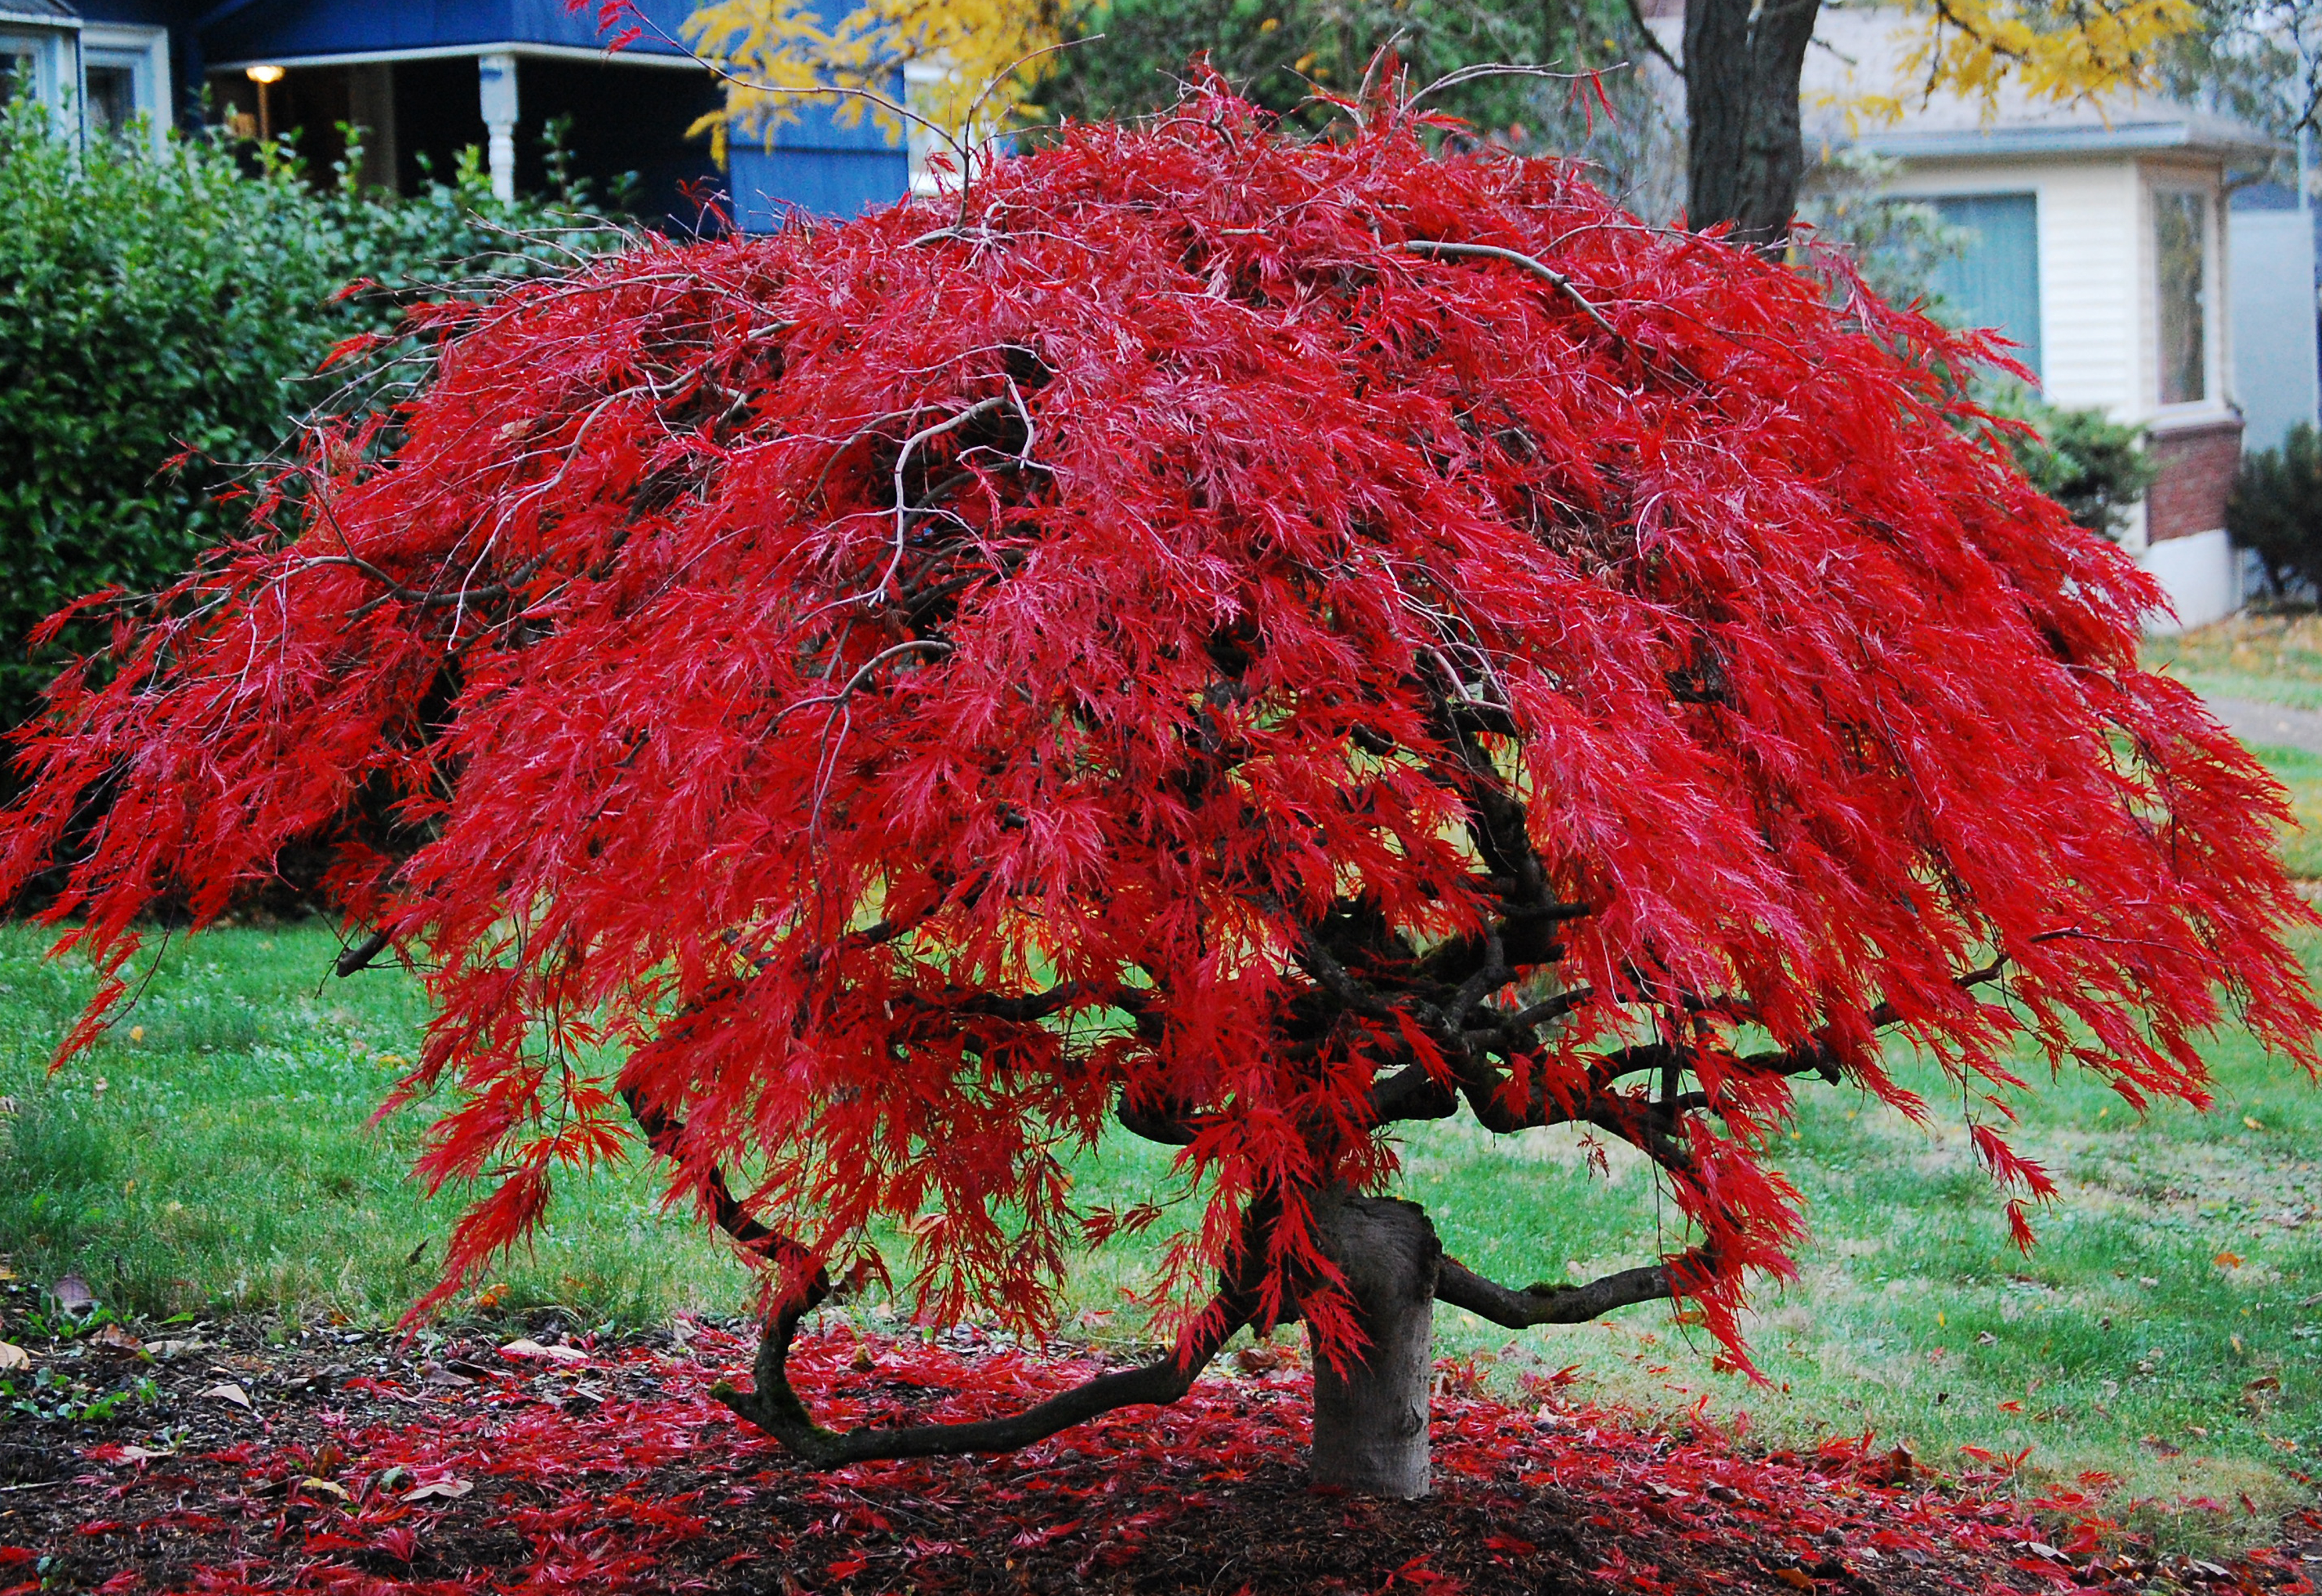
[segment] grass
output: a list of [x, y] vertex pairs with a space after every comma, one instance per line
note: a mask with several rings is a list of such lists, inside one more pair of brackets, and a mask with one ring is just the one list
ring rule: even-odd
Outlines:
[[2173, 635], [2148, 639], [2143, 650], [2144, 664], [2179, 678], [2205, 697], [2236, 698], [2322, 711], [2322, 612], [2263, 613], [2249, 611], [2212, 625]]
[[[1806, 1195], [1815, 1232], [1794, 1285], [1762, 1290], [1751, 1336], [1769, 1386], [1719, 1373], [1661, 1309], [1636, 1308], [1593, 1326], [1510, 1336], [1445, 1309], [1440, 1340], [1503, 1387], [1576, 1363], [1577, 1393], [1658, 1414], [1706, 1408], [1777, 1444], [1869, 1428], [1939, 1464], [1968, 1447], [2027, 1458], [2028, 1478], [2113, 1475], [2125, 1499], [2209, 1499], [2224, 1510], [2164, 1514], [2168, 1537], [2198, 1545], [2261, 1530], [2264, 1517], [2307, 1495], [2298, 1472], [2322, 1443], [2322, 1170], [2303, 1153], [2322, 1142], [2322, 1095], [2241, 1037], [2223, 1036], [2211, 1053], [2220, 1095], [2212, 1114], [2167, 1108], [2141, 1122], [2101, 1083], [2067, 1077], [2026, 1107], [2021, 1147], [2055, 1169], [2066, 1187], [2029, 1259], [2016, 1254], [1957, 1124], [1923, 1131], [1848, 1093], [1807, 1096], [1784, 1163]], [[132, 1020], [66, 1072], [48, 1075], [44, 1059], [87, 990], [81, 971], [43, 960], [41, 938], [0, 927], [0, 1088], [13, 1101], [0, 1167], [0, 1244], [19, 1273], [46, 1282], [72, 1270], [112, 1304], [151, 1315], [239, 1309], [389, 1321], [430, 1283], [452, 1201], [426, 1202], [403, 1176], [423, 1128], [416, 1116], [365, 1124], [424, 1022], [417, 992], [395, 972], [324, 983], [334, 941], [313, 926], [219, 932], [168, 947]], [[1455, 1254], [1512, 1282], [1596, 1272], [1651, 1256], [1660, 1217], [1645, 1172], [1618, 1150], [1597, 1174], [1577, 1140], [1550, 1132], [1499, 1139], [1454, 1124], [1420, 1128], [1406, 1143], [1405, 1189], [1430, 1207]], [[504, 1309], [558, 1304], [587, 1320], [648, 1321], [681, 1309], [740, 1311], [746, 1282], [724, 1252], [658, 1208], [647, 1172], [632, 1169], [571, 1183], [541, 1240], [489, 1282]], [[1119, 1293], [1148, 1279], [1159, 1237], [1098, 1254], [1073, 1281], [1071, 1310], [1081, 1323], [1137, 1325]], [[1085, 1196], [1117, 1200], [1167, 1189], [1167, 1153], [1127, 1140], [1096, 1148], [1078, 1171]], [[1941, 1081], [1906, 1060], [1904, 1077], [1941, 1102]]]

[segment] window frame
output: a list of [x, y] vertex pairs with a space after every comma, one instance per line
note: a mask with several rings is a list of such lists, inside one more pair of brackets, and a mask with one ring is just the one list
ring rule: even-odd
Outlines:
[[61, 117], [65, 110], [60, 91], [65, 76], [60, 57], [71, 39], [67, 30], [41, 27], [13, 21], [0, 23], [0, 50], [14, 54], [28, 48], [34, 59], [33, 98], [54, 116]]
[[160, 150], [173, 114], [167, 32], [162, 28], [91, 23], [81, 29], [78, 69], [79, 79], [78, 119], [84, 138], [98, 133], [91, 119], [87, 75], [90, 67], [128, 67], [133, 72], [133, 93], [137, 114], [148, 118], [154, 150]]

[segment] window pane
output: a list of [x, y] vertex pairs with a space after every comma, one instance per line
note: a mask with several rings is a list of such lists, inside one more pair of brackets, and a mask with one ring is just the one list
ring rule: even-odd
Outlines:
[[137, 114], [134, 69], [130, 66], [90, 63], [86, 69], [88, 118], [92, 131], [115, 134], [128, 126]]
[[1935, 271], [1933, 286], [1945, 303], [1946, 311], [1966, 325], [1994, 328], [2019, 346], [2014, 357], [2037, 375], [2042, 370], [2036, 198], [2032, 193], [1943, 196], [1932, 202], [1946, 223], [1970, 231], [1972, 235], [1961, 255], [1944, 261]]
[[2197, 192], [2162, 191], [2155, 193], [2157, 278], [2161, 403], [2175, 404], [2197, 401], [2206, 397], [2205, 292], [2207, 197]]
[[37, 96], [36, 59], [30, 50], [10, 43], [0, 43], [0, 106], [4, 106], [21, 96]]

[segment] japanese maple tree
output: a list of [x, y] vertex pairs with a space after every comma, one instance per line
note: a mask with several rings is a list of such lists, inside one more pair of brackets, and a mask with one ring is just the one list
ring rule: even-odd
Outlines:
[[[1303, 1318], [1317, 1344], [1317, 1473], [1374, 1491], [1423, 1490], [1428, 1327], [1435, 1300], [1517, 1327], [1667, 1298], [1733, 1349], [1747, 1282], [1791, 1272], [1797, 1194], [1764, 1160], [1802, 1081], [1843, 1084], [1918, 1115], [1964, 1114], [2016, 1220], [2051, 1184], [2001, 1134], [2024, 1059], [2099, 1072], [2131, 1102], [2207, 1099], [2197, 1039], [2229, 1016], [2309, 1065], [2317, 1013], [2284, 933], [2309, 921], [2272, 852], [2282, 795], [2181, 685], [2137, 669], [2136, 633], [2158, 590], [2010, 470], [2003, 440], [1944, 374], [1989, 348], [1718, 239], [1641, 226], [1558, 162], [1431, 155], [1424, 116], [1382, 102], [1339, 142], [1294, 142], [1221, 91], [1141, 126], [1080, 128], [947, 197], [763, 238], [660, 243], [418, 318], [434, 364], [396, 416], [321, 430], [260, 504], [252, 535], [154, 597], [99, 599], [118, 620], [107, 668], [69, 671], [21, 748], [32, 790], [0, 823], [0, 894], [69, 846], [70, 884], [49, 913], [110, 978], [64, 1050], [85, 1046], [119, 1009], [141, 914], [171, 893], [210, 919], [293, 844], [328, 847], [361, 964], [392, 949], [422, 969], [436, 1013], [402, 1097], [436, 1096], [425, 1180], [484, 1183], [450, 1245], [440, 1299], [542, 1218], [556, 1172], [650, 1145], [673, 1188], [764, 1271], [767, 1326], [741, 1414], [818, 1462], [1017, 1446], [1111, 1407], [1175, 1400], [1233, 1332]], [[1073, 1248], [1140, 1218], [1075, 1204], [1070, 1156], [1115, 1128], [1176, 1147], [1199, 1210], [1169, 1255], [1175, 1347], [1006, 1420], [836, 1433], [815, 1426], [784, 1375], [797, 1324], [841, 1281], [883, 1272], [873, 1231], [910, 1237], [897, 1286], [937, 1320], [983, 1309], [1042, 1326]], [[1681, 1251], [1586, 1284], [1502, 1285], [1443, 1255], [1423, 1211], [1390, 1197], [1400, 1136], [1461, 1113], [1496, 1134], [1577, 1125], [1641, 1149], [1691, 1230]], [[1958, 1096], [1923, 1104], [1881, 1065], [1889, 1033], [1940, 1059]]]

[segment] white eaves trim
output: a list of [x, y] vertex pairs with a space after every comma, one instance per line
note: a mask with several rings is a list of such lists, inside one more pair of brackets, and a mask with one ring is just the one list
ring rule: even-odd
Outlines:
[[629, 49], [616, 50], [578, 46], [502, 41], [242, 59], [207, 63], [205, 69], [212, 74], [242, 71], [251, 66], [267, 65], [302, 68], [380, 64], [418, 60], [458, 59], [498, 54], [534, 59], [640, 66], [707, 72], [708, 67], [693, 56]]

